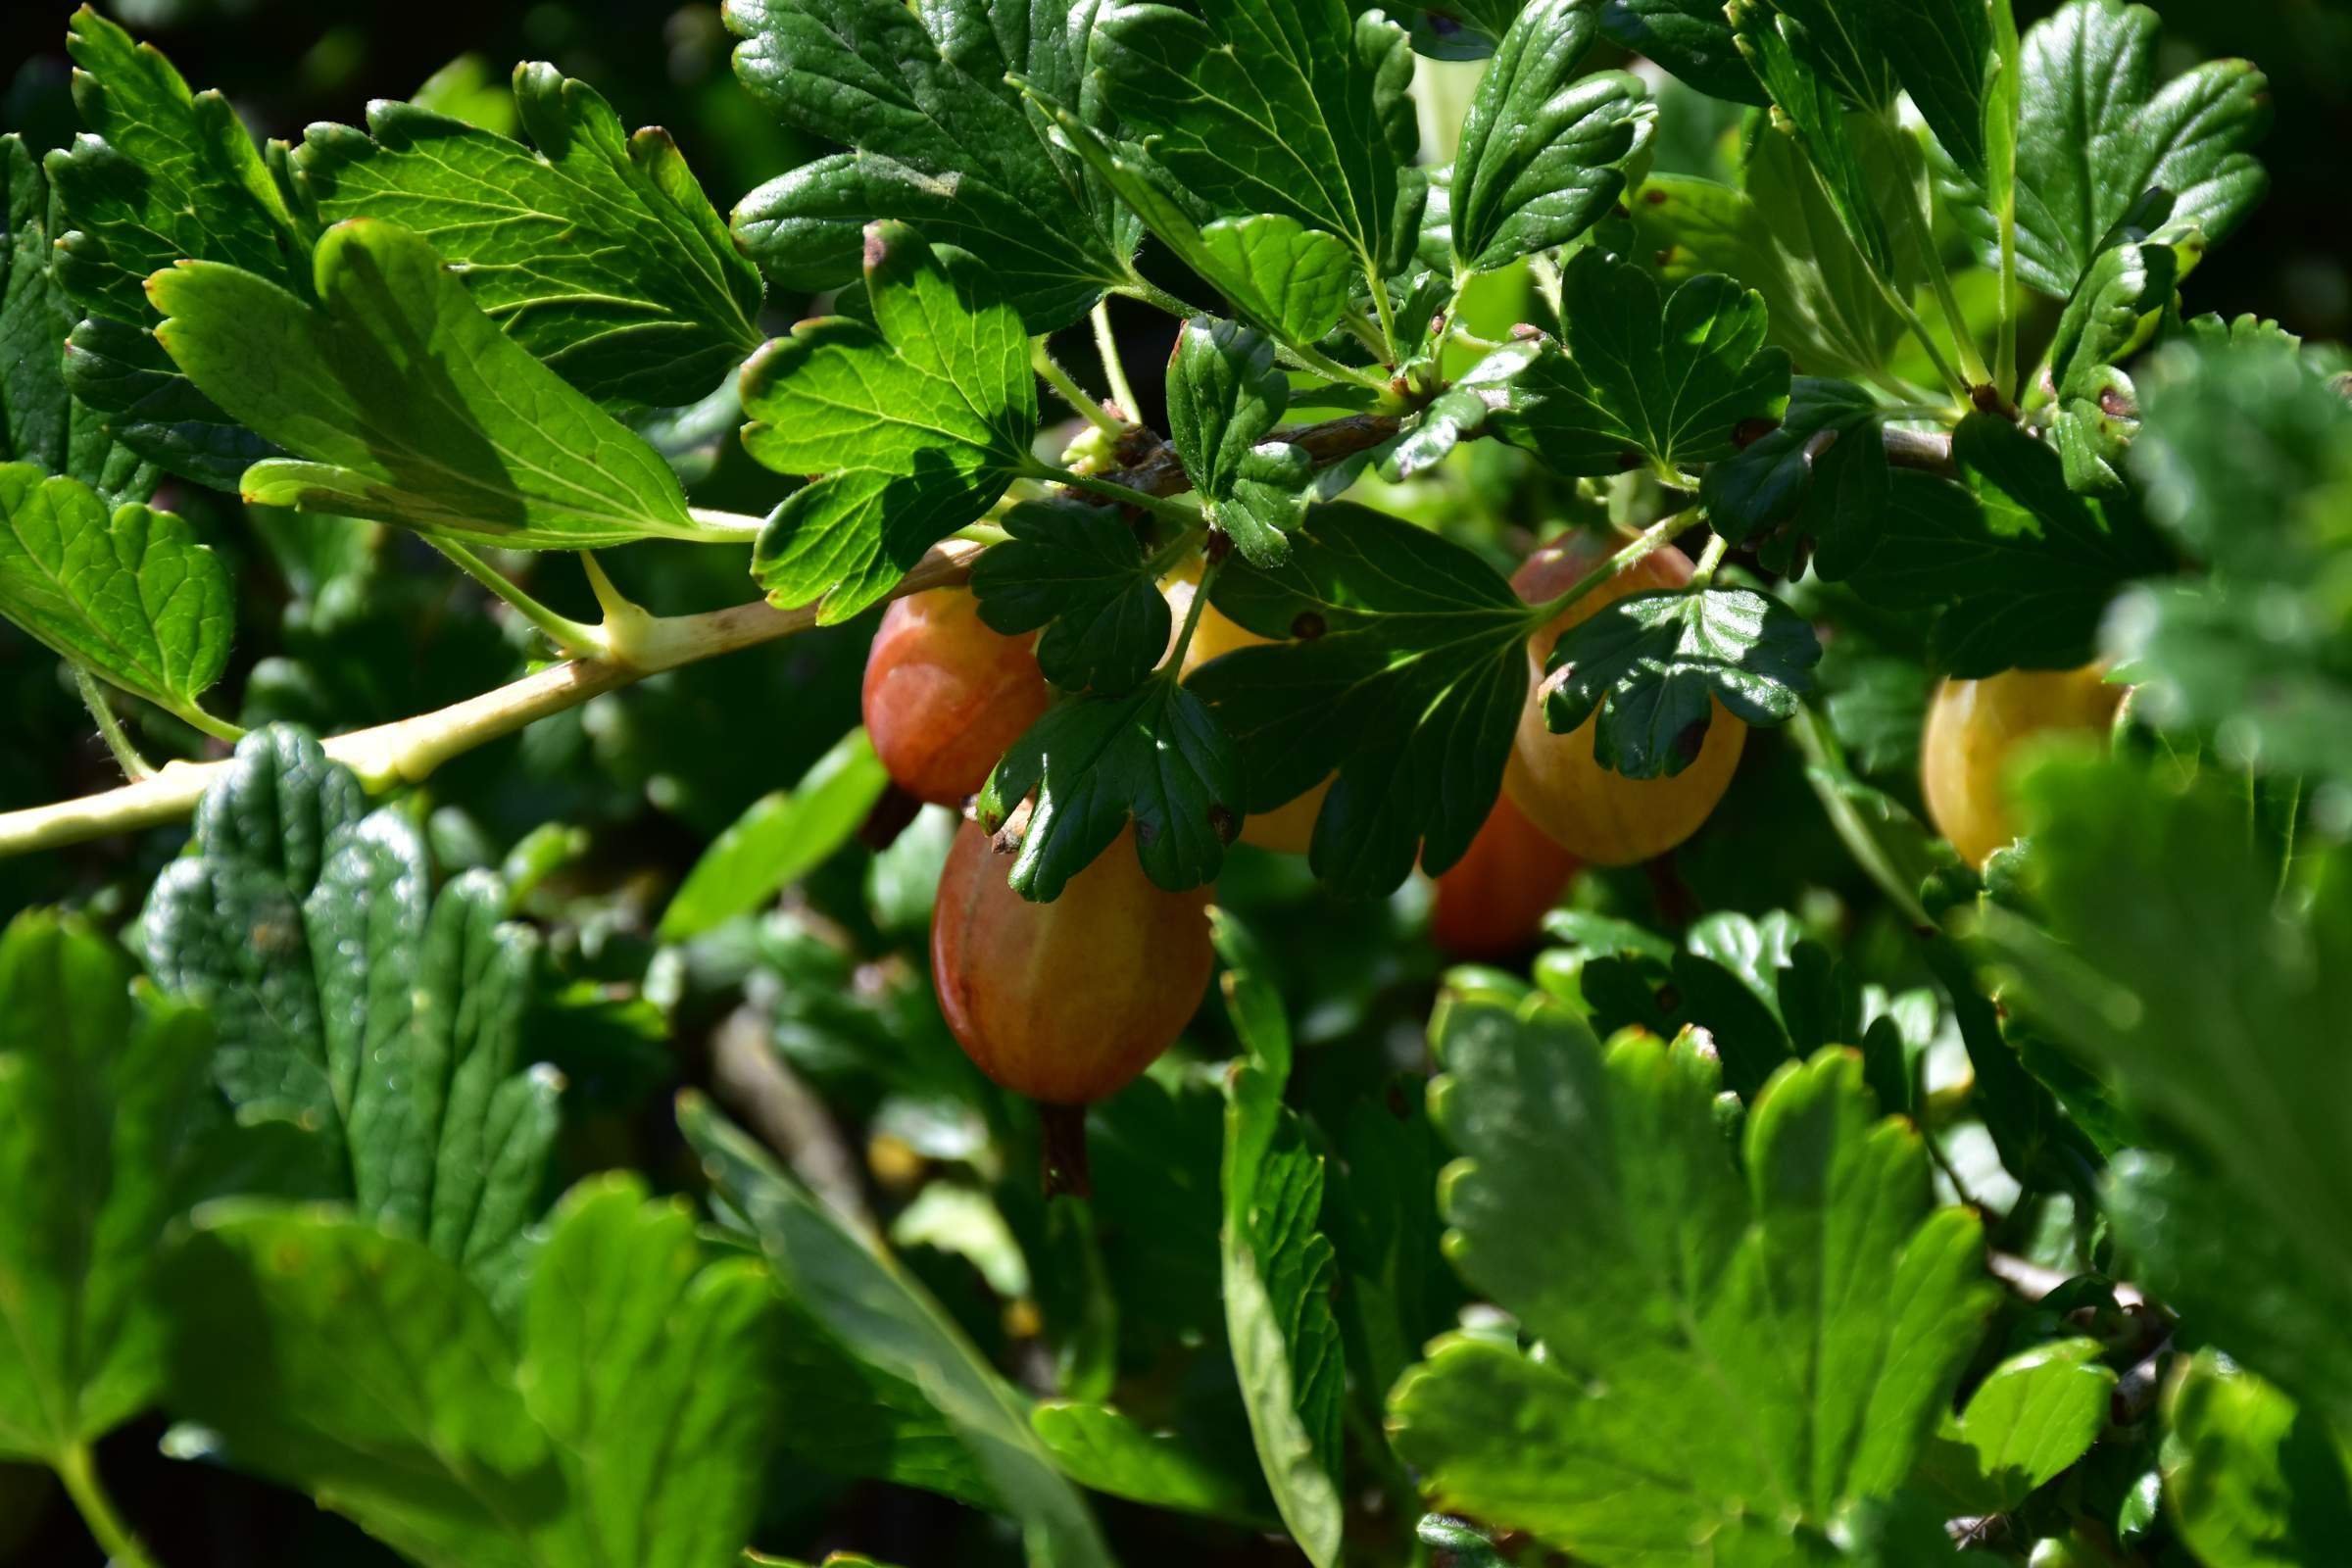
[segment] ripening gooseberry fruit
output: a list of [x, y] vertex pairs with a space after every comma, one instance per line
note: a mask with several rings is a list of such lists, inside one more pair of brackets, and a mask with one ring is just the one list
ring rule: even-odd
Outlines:
[[[1586, 863], [1608, 866], [1632, 864], [1661, 855], [1686, 841], [1704, 821], [1724, 795], [1743, 750], [1746, 726], [1710, 697], [1711, 717], [1696, 757], [1675, 775], [1637, 781], [1600, 765], [1593, 753], [1598, 713], [1565, 736], [1545, 729], [1541, 689], [1550, 653], [1559, 636], [1616, 600], [1638, 593], [1682, 587], [1693, 574], [1690, 562], [1669, 545], [1659, 549], [1586, 596], [1530, 638], [1531, 687], [1505, 774], [1505, 790], [1533, 823]], [[1612, 554], [1604, 542], [1581, 534], [1537, 552], [1511, 579], [1522, 599], [1533, 605], [1564, 592]]]
[[[1240, 841], [1275, 852], [1304, 855], [1309, 849], [1316, 819], [1333, 782], [1328, 777], [1305, 792], [1272, 810], [1245, 816]], [[1243, 648], [1267, 645], [1271, 639], [1258, 637], [1210, 606], [1204, 607], [1179, 671], [1183, 678], [1209, 661]], [[1200, 569], [1197, 562], [1169, 583], [1165, 591], [1170, 604], [1174, 626], [1180, 630], [1198, 587]]]
[[901, 598], [888, 607], [871, 648], [862, 682], [862, 717], [878, 757], [899, 788], [926, 803], [954, 806], [979, 791], [1003, 754], [1045, 712], [1052, 696], [1034, 653], [1035, 635], [1007, 636], [992, 630], [979, 616], [977, 597], [965, 589], [941, 587]]
[[1578, 868], [1578, 860], [1536, 826], [1506, 795], [1500, 796], [1461, 859], [1437, 877], [1429, 934], [1441, 953], [1458, 960], [1493, 960], [1512, 956], [1532, 944], [1542, 929], [1543, 917], [1556, 905]]
[[1944, 680], [1933, 697], [1922, 741], [1922, 788], [1932, 820], [1965, 860], [1979, 867], [2018, 834], [2004, 795], [2004, 776], [2021, 744], [2033, 737], [2069, 732], [2098, 732], [2108, 727], [2123, 698], [2125, 688], [2105, 682], [2097, 665], [2063, 671], [2015, 670], [1978, 680]]
[[995, 1082], [1050, 1105], [1080, 1106], [1104, 1099], [1132, 1081], [1177, 1038], [1198, 1007], [1213, 968], [1207, 887], [1172, 894], [1150, 881], [1138, 858], [1132, 825], [1051, 903], [1031, 904], [1007, 886], [1007, 862], [994, 853], [991, 835], [967, 820], [954, 842], [940, 881], [930, 936], [933, 973], [941, 1010], [966, 1054]]

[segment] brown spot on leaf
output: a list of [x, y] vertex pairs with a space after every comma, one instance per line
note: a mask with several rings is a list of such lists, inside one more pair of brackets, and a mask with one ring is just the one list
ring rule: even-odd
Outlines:
[[1212, 527], [1208, 532], [1203, 547], [1203, 553], [1206, 563], [1213, 566], [1221, 564], [1230, 557], [1234, 547], [1232, 536], [1221, 528]]
[[1757, 416], [1740, 420], [1732, 431], [1732, 441], [1738, 449], [1744, 450], [1765, 436], [1780, 428], [1780, 421], [1769, 417]]
[[1687, 763], [1696, 760], [1702, 750], [1708, 727], [1708, 719], [1702, 717], [1686, 726], [1677, 736], [1674, 743], [1675, 752]]
[[1642, 456], [1639, 451], [1629, 448], [1619, 454], [1617, 462], [1621, 470], [1630, 471], [1642, 466]]
[[1653, 206], [1662, 206], [1669, 200], [1667, 191], [1653, 187], [1644, 192], [1644, 199], [1647, 204]]
[[1306, 641], [1317, 640], [1325, 634], [1327, 627], [1324, 619], [1317, 612], [1305, 611], [1296, 616], [1290, 627], [1291, 636], [1296, 640]]
[[1241, 820], [1238, 814], [1225, 805], [1220, 803], [1211, 805], [1207, 813], [1209, 822], [1222, 844], [1231, 845], [1238, 838], [1241, 827]]

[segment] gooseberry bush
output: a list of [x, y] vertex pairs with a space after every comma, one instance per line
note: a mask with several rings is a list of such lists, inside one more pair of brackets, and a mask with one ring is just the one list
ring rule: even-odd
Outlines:
[[[90, 8], [65, 21], [77, 134], [0, 138], [0, 597], [14, 702], [0, 972], [0, 1452], [24, 1560], [707, 1568], [741, 1562], [1713, 1565], [2323, 1565], [2352, 1541], [2352, 413], [2336, 349], [2194, 309], [2196, 269], [2263, 201], [2270, 88], [2252, 64], [2169, 51], [2145, 6], [2068, 0], [2022, 27], [2009, 0], [1458, 0], [1382, 12], [1333, 0], [726, 0], [739, 127], [776, 158], [727, 217], [673, 142], [547, 63], [465, 75], [276, 141]], [[216, 1489], [260, 1524], [171, 1501]]]

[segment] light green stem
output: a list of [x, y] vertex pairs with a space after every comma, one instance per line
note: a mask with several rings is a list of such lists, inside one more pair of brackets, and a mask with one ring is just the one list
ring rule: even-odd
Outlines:
[[137, 751], [122, 728], [100, 682], [80, 663], [69, 663], [77, 692], [95, 723], [103, 740], [129, 781], [136, 782], [154, 775], [155, 769]]
[[1109, 315], [1107, 296], [1097, 301], [1089, 314], [1100, 360], [1113, 396], [1121, 410], [1130, 420], [1141, 420], [1140, 408], [1120, 353]]
[[1399, 357], [1396, 346], [1397, 341], [1393, 309], [1384, 279], [1379, 270], [1367, 261], [1365, 270], [1370, 295], [1376, 309], [1381, 346], [1375, 351], [1389, 365], [1395, 365]]
[[86, 1445], [74, 1444], [56, 1459], [55, 1470], [94, 1540], [107, 1554], [114, 1568], [155, 1568], [154, 1561], [116, 1510], [97, 1476], [91, 1453]]
[[1223, 566], [1223, 561], [1212, 559], [1204, 568], [1200, 580], [1192, 596], [1175, 647], [1164, 662], [1163, 668], [1180, 671], [1197, 627], [1208, 603], [1213, 585]]
[[1032, 338], [1032, 364], [1036, 371], [1054, 391], [1071, 410], [1084, 417], [1099, 430], [1115, 437], [1124, 433], [1127, 426], [1081, 387], [1069, 373], [1053, 359], [1045, 337]]
[[1180, 528], [1191, 528], [1200, 522], [1200, 514], [1196, 509], [1167, 498], [1151, 494], [1115, 481], [1040, 464], [1032, 475], [1142, 509]]
[[592, 657], [602, 652], [605, 644], [596, 629], [556, 613], [472, 553], [470, 549], [452, 540], [430, 537], [428, 541], [455, 564], [547, 636], [560, 650], [572, 657]]
[[1693, 590], [1703, 590], [1712, 586], [1715, 574], [1728, 550], [1728, 540], [1719, 535], [1711, 535], [1693, 571], [1689, 587]]

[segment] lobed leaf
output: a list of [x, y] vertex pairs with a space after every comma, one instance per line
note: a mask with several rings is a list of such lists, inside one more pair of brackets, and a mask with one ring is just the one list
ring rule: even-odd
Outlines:
[[866, 291], [872, 322], [835, 316], [804, 322], [755, 355], [743, 374], [745, 450], [771, 469], [813, 477], [771, 513], [755, 548], [752, 575], [785, 609], [819, 602], [819, 623], [834, 624], [880, 601], [930, 546], [977, 518], [1029, 467], [1038, 408], [1028, 341], [1017, 313], [998, 298], [986, 272], [963, 253], [936, 253], [904, 224], [884, 221], [866, 231]]
[[981, 0], [937, 0], [917, 10], [893, 0], [733, 0], [723, 16], [740, 38], [734, 71], [751, 92], [790, 125], [854, 151], [822, 158], [758, 188], [736, 210], [732, 225], [749, 254], [784, 288], [819, 292], [857, 277], [866, 223], [877, 219], [911, 222], [936, 239], [982, 255], [1029, 332], [1046, 333], [1078, 319], [1104, 291], [1130, 282], [1135, 224], [1077, 157], [1055, 146], [1005, 78], [1014, 74], [1073, 107], [1085, 125], [1104, 123], [1099, 92], [1086, 76], [1088, 43], [1102, 0], [1033, 0], [1002, 19]]
[[153, 277], [152, 294], [167, 318], [156, 333], [173, 360], [208, 396], [296, 456], [261, 462], [246, 471], [241, 488], [253, 503], [394, 522], [427, 534], [511, 548], [586, 548], [659, 536], [701, 538], [674, 474], [656, 452], [497, 328], [424, 238], [377, 219], [341, 221], [321, 237], [315, 252], [316, 305], [252, 271], [208, 261], [185, 262]]
[[1876, 399], [1850, 382], [1796, 377], [1782, 425], [1731, 457], [1711, 466], [1702, 477], [1700, 495], [1713, 530], [1734, 544], [1757, 544], [1772, 566], [1786, 567], [1809, 554], [1821, 580], [1835, 582], [1854, 574], [1874, 552], [1889, 501], [1891, 474], [1886, 456], [1883, 421]]
[[455, 268], [479, 307], [514, 340], [580, 390], [610, 406], [681, 405], [702, 397], [763, 340], [756, 322], [762, 291], [756, 267], [741, 255], [664, 130], [653, 126], [630, 136], [601, 95], [544, 63], [524, 63], [513, 74], [514, 101], [535, 148], [417, 105], [380, 101], [369, 105], [368, 129], [314, 123], [289, 159], [291, 182], [318, 225], [363, 217], [398, 223], [424, 238]]
[[1502, 440], [1529, 450], [1559, 473], [1598, 476], [1646, 466], [1674, 471], [1732, 455], [1747, 421], [1778, 419], [1787, 403], [1789, 369], [1785, 351], [1763, 348], [1767, 315], [1760, 295], [1717, 274], [1691, 278], [1666, 297], [1642, 270], [1587, 247], [1568, 261], [1561, 290], [1565, 336], [1517, 374], [1510, 403], [1493, 415], [1490, 425]]
[[1183, 325], [1170, 360], [1166, 387], [1170, 438], [1213, 526], [1224, 529], [1249, 563], [1261, 566], [1278, 565], [1289, 554], [1287, 535], [1298, 525], [1305, 509], [1304, 491], [1312, 473], [1312, 462], [1301, 448], [1269, 439], [1289, 404], [1289, 380], [1276, 365], [1273, 342], [1238, 323], [1194, 317]]
[[1593, 756], [1603, 765], [1634, 779], [1674, 775], [1696, 758], [1717, 706], [1749, 724], [1779, 724], [1794, 715], [1821, 651], [1811, 625], [1776, 598], [1752, 589], [1710, 589], [1638, 594], [1614, 601], [1559, 637], [1552, 651], [1544, 692], [1545, 724], [1553, 733], [1568, 734], [1598, 713]]
[[983, 620], [996, 631], [1013, 636], [1045, 628], [1035, 647], [1040, 667], [1051, 682], [1069, 691], [1090, 689], [1107, 696], [1121, 695], [1141, 684], [1166, 654], [1173, 630], [1169, 606], [1151, 567], [1151, 560], [1130, 529], [1110, 510], [1079, 501], [1067, 499], [1021, 503], [1002, 519], [1009, 538], [991, 548], [973, 564], [972, 583]]
[[233, 628], [232, 591], [226, 570], [181, 517], [135, 503], [110, 508], [88, 485], [68, 476], [45, 477], [32, 463], [0, 464], [0, 612], [61, 657], [133, 694], [182, 714], [195, 710], [197, 698], [219, 678], [226, 661]]
[[1344, 891], [1372, 896], [1395, 889], [1418, 861], [1434, 875], [1460, 858], [1493, 805], [1527, 689], [1527, 609], [1500, 576], [1470, 551], [1408, 523], [1349, 504], [1315, 507], [1292, 541], [1291, 560], [1274, 569], [1228, 563], [1211, 592], [1215, 607], [1260, 637], [1284, 640], [1274, 647], [1241, 649], [1203, 665], [1188, 682], [1238, 746], [1250, 810], [1268, 811], [1338, 774], [1316, 823], [1308, 859], [1317, 876]]

